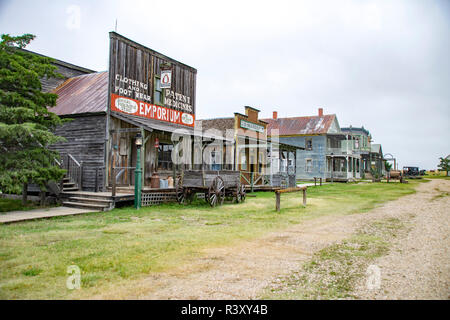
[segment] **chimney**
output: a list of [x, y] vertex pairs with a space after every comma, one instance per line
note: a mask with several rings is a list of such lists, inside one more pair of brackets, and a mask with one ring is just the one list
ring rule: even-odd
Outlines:
[[277, 120], [277, 111], [273, 111], [273, 119], [276, 120]]
[[323, 116], [323, 108], [318, 108], [318, 116], [321, 117]]

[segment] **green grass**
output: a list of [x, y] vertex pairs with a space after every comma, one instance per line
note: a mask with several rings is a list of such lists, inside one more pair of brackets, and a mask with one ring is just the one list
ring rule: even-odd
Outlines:
[[[342, 215], [365, 212], [382, 203], [414, 192], [414, 188], [419, 182], [411, 182], [407, 184], [384, 183], [350, 184], [333, 184], [308, 188], [308, 204], [306, 208], [302, 207], [301, 193], [282, 194], [280, 214], [275, 212], [275, 198], [273, 193], [265, 192], [256, 193], [256, 197], [249, 197], [244, 204], [226, 204], [217, 208], [211, 208], [201, 200], [189, 205], [168, 204], [138, 209], [131, 208], [115, 209], [113, 211], [24, 222], [0, 226], [0, 299], [51, 299], [60, 298], [65, 299], [87, 297], [118, 286], [131, 279], [139, 279], [158, 272], [179, 269], [202, 256], [202, 250], [209, 247], [228, 246], [239, 241], [256, 238], [266, 233], [324, 215]], [[66, 288], [67, 267], [74, 264], [81, 268], [82, 289], [71, 291]]]
[[316, 253], [309, 262], [305, 263], [302, 269], [293, 273], [278, 283], [266, 289], [262, 299], [336, 299], [358, 298], [352, 294], [358, 280], [365, 275], [365, 271], [369, 264], [375, 259], [388, 253], [391, 239], [396, 237], [398, 232], [405, 227], [402, 221], [392, 218], [388, 218], [369, 224], [349, 239], [325, 248]]
[[26, 206], [23, 206], [21, 200], [15, 199], [0, 198], [0, 213], [5, 212], [23, 210], [29, 210], [37, 208], [38, 206], [37, 204], [30, 201], [28, 201]]

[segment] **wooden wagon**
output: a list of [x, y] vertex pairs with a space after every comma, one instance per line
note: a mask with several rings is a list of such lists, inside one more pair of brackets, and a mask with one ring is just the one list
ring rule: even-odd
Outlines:
[[176, 187], [177, 201], [180, 203], [184, 203], [191, 202], [196, 194], [200, 193], [204, 195], [205, 200], [213, 207], [217, 205], [221, 205], [226, 197], [231, 197], [238, 203], [239, 203], [245, 200], [245, 187], [240, 182], [240, 171], [224, 170], [217, 171], [193, 170], [184, 171], [182, 175], [177, 178]]

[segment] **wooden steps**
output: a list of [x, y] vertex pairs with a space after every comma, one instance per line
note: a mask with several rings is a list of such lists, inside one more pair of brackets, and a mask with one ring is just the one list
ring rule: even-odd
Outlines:
[[108, 211], [114, 209], [115, 203], [122, 202], [132, 202], [134, 199], [134, 194], [123, 194], [119, 193], [114, 197], [108, 192], [99, 192], [77, 191], [64, 191], [61, 195], [64, 199], [62, 203], [65, 206], [77, 208], [82, 208], [91, 210], [96, 211]]

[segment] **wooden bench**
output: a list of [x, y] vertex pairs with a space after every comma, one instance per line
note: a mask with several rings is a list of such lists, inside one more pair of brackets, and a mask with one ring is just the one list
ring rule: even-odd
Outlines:
[[284, 193], [300, 192], [301, 190], [303, 193], [303, 206], [306, 206], [307, 196], [307, 186], [303, 186], [301, 187], [297, 187], [282, 189], [275, 190], [276, 200], [276, 211], [278, 212], [280, 211], [281, 199], [281, 194]]

